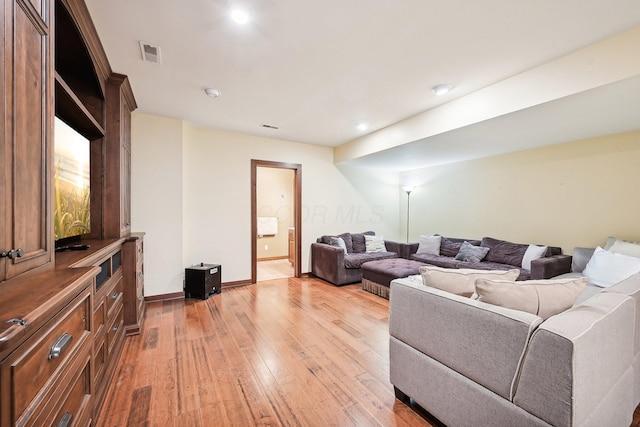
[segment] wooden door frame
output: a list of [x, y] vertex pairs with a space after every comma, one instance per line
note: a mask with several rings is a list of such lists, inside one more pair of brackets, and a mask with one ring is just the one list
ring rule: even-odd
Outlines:
[[298, 164], [269, 161], [252, 159], [251, 162], [251, 284], [257, 283], [257, 168], [260, 167], [284, 169], [294, 170], [294, 246], [295, 250], [294, 259], [294, 277], [298, 278], [302, 276], [301, 269], [301, 222], [302, 211], [301, 194], [302, 172], [302, 165]]

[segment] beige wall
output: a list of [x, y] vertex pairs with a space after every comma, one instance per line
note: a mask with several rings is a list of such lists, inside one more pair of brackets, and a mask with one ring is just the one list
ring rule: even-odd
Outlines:
[[145, 231], [145, 295], [167, 294], [182, 291], [183, 281], [183, 241], [182, 230], [183, 226], [182, 139], [183, 126], [181, 121], [134, 113], [132, 131], [132, 231]]
[[135, 112], [132, 118], [132, 195], [132, 229], [147, 232], [145, 260], [145, 296], [181, 292], [184, 267], [200, 262], [222, 263], [222, 282], [249, 281], [251, 274], [250, 161], [254, 159], [302, 164], [302, 273], [310, 271], [309, 246], [319, 235], [371, 229], [392, 239], [398, 238], [398, 174], [339, 168], [333, 165], [332, 148], [195, 127], [179, 121]]
[[284, 169], [265, 167], [258, 167], [256, 175], [256, 208], [258, 217], [278, 217], [278, 232], [274, 235], [257, 236], [257, 256], [258, 260], [266, 258], [288, 257], [288, 228], [294, 226], [294, 184], [295, 172], [290, 169]]
[[[637, 195], [640, 187], [640, 131], [626, 133], [567, 143], [543, 148], [403, 173], [400, 181], [418, 186], [411, 196], [411, 239], [416, 240], [420, 234], [438, 233], [454, 237], [479, 238], [489, 236], [525, 243], [539, 243], [561, 246], [566, 253], [571, 253], [574, 246], [588, 246], [603, 245], [607, 237], [611, 235], [640, 242], [640, 228], [638, 218], [640, 199]], [[401, 223], [405, 234], [406, 195], [401, 191]]]

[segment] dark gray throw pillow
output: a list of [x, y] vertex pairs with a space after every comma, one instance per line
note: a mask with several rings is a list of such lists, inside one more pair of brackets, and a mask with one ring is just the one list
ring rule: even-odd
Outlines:
[[458, 253], [454, 259], [467, 262], [479, 262], [486, 256], [489, 251], [489, 248], [483, 247], [475, 246], [465, 241], [462, 244]]

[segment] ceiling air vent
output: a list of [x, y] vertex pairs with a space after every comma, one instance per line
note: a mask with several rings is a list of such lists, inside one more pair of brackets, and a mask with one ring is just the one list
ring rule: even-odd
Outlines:
[[155, 63], [161, 63], [161, 58], [160, 47], [146, 42], [140, 41], [140, 45], [142, 57], [144, 61]]
[[278, 128], [280, 127], [268, 124], [262, 124], [261, 126], [265, 128], [276, 130], [280, 129]]

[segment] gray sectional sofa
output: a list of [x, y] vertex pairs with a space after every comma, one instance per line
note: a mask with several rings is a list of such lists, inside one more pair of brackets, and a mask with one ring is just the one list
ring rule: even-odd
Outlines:
[[[372, 230], [361, 233], [345, 233], [335, 236], [326, 235], [318, 238], [316, 243], [311, 244], [311, 262], [313, 275], [338, 286], [362, 281], [362, 264], [369, 261], [379, 260], [400, 257], [400, 243], [385, 240], [386, 252], [366, 252], [365, 235], [376, 235]], [[345, 242], [347, 253], [340, 247], [331, 244], [334, 237], [339, 237]]]
[[[416, 253], [420, 243], [401, 243], [385, 240], [386, 252], [365, 252], [365, 235], [376, 235], [372, 230], [361, 233], [344, 233], [336, 236], [324, 235], [311, 245], [311, 273], [315, 276], [339, 286], [362, 281], [362, 265], [366, 262], [399, 257], [445, 268], [460, 268], [490, 270], [507, 270], [515, 268], [521, 270], [518, 280], [539, 279], [547, 279], [570, 271], [571, 263], [571, 256], [563, 255], [560, 247], [548, 246], [544, 257], [532, 260], [530, 269], [523, 268], [521, 264], [526, 250], [530, 245], [510, 242], [485, 236], [482, 240], [442, 237], [439, 254], [435, 255]], [[478, 262], [460, 261], [455, 258], [464, 242], [489, 249], [485, 259]], [[347, 254], [339, 247], [333, 244], [336, 237], [340, 237], [346, 244]]]
[[391, 282], [390, 314], [390, 378], [399, 399], [406, 401], [409, 397], [445, 424], [451, 426], [588, 426], [629, 427], [634, 411], [640, 401], [640, 278], [638, 273], [612, 287], [604, 289], [587, 286], [584, 297], [570, 309], [544, 320], [536, 315], [492, 305], [422, 285], [419, 275]]
[[[462, 268], [486, 270], [507, 270], [515, 268], [521, 270], [518, 280], [547, 279], [570, 271], [571, 263], [571, 256], [562, 254], [562, 249], [558, 247], [548, 246], [544, 257], [532, 260], [530, 270], [522, 267], [521, 263], [529, 244], [522, 244], [486, 237], [481, 240], [454, 238], [441, 236], [440, 253], [436, 255], [430, 254], [418, 253], [419, 242], [403, 245], [401, 254], [403, 258], [419, 261], [427, 264], [445, 268]], [[461, 246], [465, 241], [475, 246], [490, 248], [485, 258], [477, 262], [462, 261], [455, 258], [459, 251]]]

